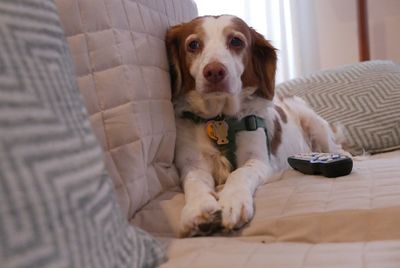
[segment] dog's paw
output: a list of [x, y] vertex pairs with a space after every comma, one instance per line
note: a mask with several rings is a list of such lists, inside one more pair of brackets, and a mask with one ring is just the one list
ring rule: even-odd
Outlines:
[[200, 236], [204, 236], [209, 235], [221, 229], [221, 208], [214, 196], [210, 194], [200, 197], [194, 201], [189, 202], [184, 206], [181, 217], [180, 237]]
[[222, 211], [222, 224], [224, 229], [228, 231], [234, 230], [240, 228], [247, 223], [252, 219], [254, 213], [253, 202], [253, 198], [250, 192], [244, 189], [224, 189], [219, 193], [219, 203], [221, 207]]

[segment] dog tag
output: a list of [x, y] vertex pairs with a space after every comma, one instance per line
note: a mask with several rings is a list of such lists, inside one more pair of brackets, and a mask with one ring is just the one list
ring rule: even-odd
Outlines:
[[229, 128], [228, 124], [224, 121], [218, 121], [212, 120], [207, 122], [206, 126], [206, 130], [209, 137], [217, 142], [218, 145], [228, 144], [229, 142], [228, 137], [227, 139], [228, 133], [228, 128]]

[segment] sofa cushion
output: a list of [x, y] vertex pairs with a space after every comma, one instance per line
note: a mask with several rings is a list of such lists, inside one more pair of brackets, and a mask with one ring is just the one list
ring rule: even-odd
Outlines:
[[363, 268], [367, 267], [382, 268], [394, 268], [399, 266], [400, 260], [400, 240], [394, 241], [381, 241], [346, 243], [331, 243], [321, 244], [276, 242], [278, 243], [267, 243], [263, 237], [230, 238], [218, 237], [208, 237], [206, 238], [180, 239], [174, 239], [168, 242], [168, 249], [169, 261], [160, 266], [160, 268], [184, 268], [188, 267], [195, 268], [213, 267], [224, 268], [238, 267], [255, 268], [263, 268], [267, 267], [280, 268], [309, 268], [313, 267], [318, 268]]
[[161, 267], [284, 267], [367, 267], [396, 267], [400, 261], [400, 192], [399, 167], [400, 150], [354, 160], [353, 172], [348, 176], [331, 179], [319, 176], [305, 176], [293, 170], [287, 171], [281, 180], [261, 186], [255, 193], [255, 216], [248, 225], [230, 236], [217, 234], [213, 237], [177, 239], [181, 211], [185, 202], [183, 193], [178, 189], [166, 192], [151, 202], [136, 214], [132, 222], [141, 226], [159, 238], [167, 248], [168, 260]]
[[362, 154], [363, 152], [376, 153], [394, 150], [400, 148], [400, 101], [400, 64], [389, 61], [371, 61], [346, 66], [331, 70], [319, 72], [304, 78], [295, 79], [281, 84], [276, 88], [278, 93], [301, 96], [323, 117], [333, 124], [339, 123], [344, 126], [348, 140], [348, 150], [354, 155]]
[[[398, 227], [400, 223], [400, 167], [399, 163], [400, 155], [400, 150], [374, 155], [361, 160], [355, 159], [351, 175], [330, 179], [320, 176], [305, 175], [293, 170], [286, 171], [281, 180], [258, 187], [254, 197], [255, 215], [251, 222], [237, 233], [233, 234], [247, 237], [262, 236], [265, 242], [293, 242], [312, 243], [351, 242], [386, 240], [400, 240], [400, 233]], [[158, 237], [178, 237], [180, 214], [185, 202], [184, 196], [180, 189], [164, 193], [144, 207], [141, 211], [136, 214], [132, 222]]]
[[158, 243], [150, 236], [143, 231], [130, 225], [123, 216], [114, 194], [111, 180], [104, 168], [102, 151], [91, 130], [86, 111], [80, 97], [72, 66], [72, 62], [60, 23], [54, 2], [49, 0], [25, 1], [12, 1], [0, 1], [0, 186], [0, 263], [2, 268], [21, 267], [152, 267], [164, 260], [164, 255]]
[[190, 0], [167, 0], [155, 1], [133, 0], [111, 1], [76, 0], [56, 0], [71, 52], [73, 56], [77, 72], [79, 88], [83, 96], [90, 115], [90, 121], [106, 155], [106, 164], [113, 180], [119, 200], [128, 219], [142, 206], [161, 191], [178, 184], [178, 177], [173, 162], [175, 139], [175, 126], [173, 108], [171, 102], [169, 74], [164, 39], [165, 32], [170, 25], [189, 20], [195, 16], [197, 11], [194, 2]]

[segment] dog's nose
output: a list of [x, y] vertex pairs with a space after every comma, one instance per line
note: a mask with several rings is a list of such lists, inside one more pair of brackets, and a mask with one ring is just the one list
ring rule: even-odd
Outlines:
[[204, 67], [203, 71], [203, 75], [206, 80], [211, 83], [215, 83], [215, 84], [220, 82], [225, 78], [226, 74], [226, 69], [224, 65], [222, 63], [218, 62], [211, 62]]

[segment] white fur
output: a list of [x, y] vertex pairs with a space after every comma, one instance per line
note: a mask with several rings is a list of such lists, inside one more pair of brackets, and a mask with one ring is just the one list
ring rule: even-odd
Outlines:
[[[319, 116], [299, 98], [295, 97], [280, 100], [276, 98], [272, 101], [253, 95], [255, 89], [242, 89], [241, 75], [245, 68], [242, 63], [243, 55], [231, 52], [226, 45], [226, 38], [223, 34], [223, 29], [231, 24], [232, 16], [222, 16], [218, 18], [208, 17], [204, 20], [202, 27], [205, 33], [204, 48], [202, 52], [193, 62], [190, 71], [196, 82], [196, 88], [185, 95], [175, 100], [177, 132], [176, 159], [176, 164], [180, 171], [185, 195], [186, 203], [181, 216], [181, 234], [185, 236], [198, 233], [201, 224], [209, 223], [216, 220], [216, 213], [221, 210], [222, 218], [222, 226], [226, 229], [231, 230], [240, 227], [251, 219], [254, 213], [253, 200], [253, 195], [258, 187], [265, 183], [279, 179], [282, 173], [287, 167], [287, 157], [295, 153], [310, 152], [312, 143], [321, 145], [325, 150], [335, 152], [342, 152], [340, 145], [335, 143], [333, 132], [326, 121]], [[269, 132], [269, 141], [275, 131], [274, 118], [280, 118], [278, 113], [274, 108], [275, 104], [280, 106], [287, 116], [287, 123], [280, 121], [282, 129], [282, 138], [276, 154], [268, 154], [265, 134], [263, 130], [239, 132], [236, 137], [237, 147], [236, 153], [238, 168], [232, 172], [229, 162], [218, 150], [207, 135], [204, 126], [179, 117], [182, 111], [191, 111], [205, 118], [210, 118], [220, 114], [234, 115], [240, 118], [253, 114], [264, 118]], [[202, 74], [203, 67], [213, 61], [219, 61], [226, 67], [229, 92], [204, 94], [204, 90], [207, 84]], [[313, 131], [310, 136], [305, 135], [301, 125], [301, 120], [307, 123]], [[215, 186], [226, 183], [220, 192], [216, 193]]]

